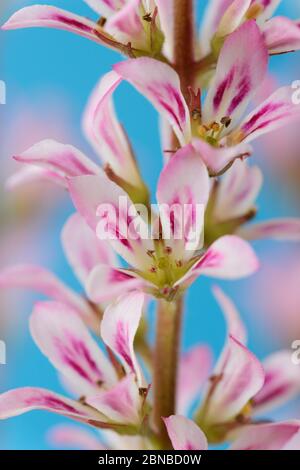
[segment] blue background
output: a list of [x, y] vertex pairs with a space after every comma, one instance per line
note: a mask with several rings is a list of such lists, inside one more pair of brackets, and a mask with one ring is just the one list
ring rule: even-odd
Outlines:
[[[25, 101], [32, 103], [42, 122], [47, 122], [47, 110], [54, 95], [68, 110], [68, 131], [72, 136], [72, 143], [92, 156], [92, 151], [84, 139], [80, 126], [82, 113], [89, 95], [100, 76], [111, 69], [112, 64], [121, 59], [118, 55], [82, 38], [62, 31], [31, 29], [0, 33], [1, 55], [0, 79], [7, 83], [7, 105], [0, 108], [2, 129], [13, 129], [18, 103]], [[29, 385], [46, 387], [58, 391], [62, 391], [54, 369], [38, 350], [30, 337], [27, 320], [34, 300], [38, 296], [26, 295], [15, 292], [13, 306], [19, 310], [3, 309], [0, 315], [9, 315], [9, 325], [0, 334], [0, 339], [5, 339], [7, 346], [7, 366], [0, 366], [0, 390]], [[162, 161], [158, 133], [157, 114], [146, 101], [129, 86], [123, 85], [117, 93], [117, 106], [121, 120], [124, 124], [133, 143], [144, 177], [154, 191]], [[31, 259], [29, 255], [51, 269], [71, 285], [79, 288], [63, 257], [59, 236], [63, 222], [73, 210], [67, 196], [62, 191], [58, 201], [36, 227], [26, 244], [16, 253], [12, 250], [9, 261], [13, 263]], [[224, 341], [225, 327], [223, 319], [210, 291], [211, 280], [199, 279], [188, 294], [184, 334], [184, 347], [200, 342], [207, 342], [212, 346], [216, 358]], [[48, 449], [46, 433], [50, 426], [63, 422], [63, 418], [43, 412], [35, 412], [0, 423], [0, 449]], [[236, 301], [249, 328], [250, 346], [258, 356], [262, 357], [279, 346], [272, 333], [272, 325], [267, 329], [262, 329], [253, 318], [248, 294], [252, 280], [223, 283], [224, 288]], [[264, 160], [261, 149], [258, 149], [256, 160], [264, 167], [265, 185], [259, 201], [260, 218], [282, 215], [291, 215], [299, 213], [296, 202], [284, 185], [274, 178]], [[271, 59], [271, 67], [281, 84], [286, 84], [300, 78], [299, 54], [293, 54]], [[255, 244], [263, 263], [271, 258], [283, 256], [295, 248], [290, 244], [278, 244], [274, 242], [260, 242]], [[53, 4], [88, 16], [93, 14], [82, 0], [53, 0]], [[8, 1], [7, 6], [1, 0], [1, 24], [19, 7], [30, 5], [34, 1]], [[280, 12], [294, 18], [300, 16], [300, 8], [295, 1], [283, 0]], [[60, 129], [52, 126], [51, 135], [47, 134], [47, 128], [43, 137], [58, 137]], [[296, 408], [292, 410], [292, 417], [300, 416]], [[1, 158], [7, 159], [11, 156], [1, 152]], [[277, 416], [286, 416], [284, 409]], [[197, 5], [206, 3], [198, 0]]]

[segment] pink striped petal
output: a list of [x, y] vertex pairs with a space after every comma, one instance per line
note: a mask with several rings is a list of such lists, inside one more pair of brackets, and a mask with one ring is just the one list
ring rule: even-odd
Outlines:
[[66, 182], [64, 176], [54, 171], [36, 166], [31, 165], [29, 166], [25, 166], [11, 175], [5, 182], [5, 188], [10, 191], [12, 190], [16, 190], [25, 186], [25, 187], [36, 183], [41, 183], [49, 181], [59, 186], [66, 187]]
[[127, 271], [120, 269], [116, 269], [106, 265], [98, 265], [91, 272], [86, 283], [86, 289], [89, 299], [96, 303], [100, 303], [114, 300], [121, 295], [134, 290], [138, 290], [142, 289], [146, 282]]
[[33, 410], [44, 410], [75, 419], [76, 420], [88, 423], [93, 421], [106, 422], [106, 418], [97, 411], [85, 406], [74, 400], [69, 399], [45, 389], [28, 387], [13, 390], [0, 394], [0, 420], [20, 415]]
[[214, 372], [214, 376], [221, 378], [215, 386], [209, 398], [209, 404], [205, 409], [205, 413], [204, 420], [211, 425], [218, 423], [223, 423], [236, 417], [248, 403], [259, 391], [263, 386], [265, 377], [262, 365], [256, 357], [244, 346], [238, 341], [234, 337], [230, 336], [228, 342], [219, 362]]
[[236, 160], [232, 167], [219, 179], [219, 183], [217, 188], [216, 197], [213, 215], [217, 222], [224, 221], [240, 217], [245, 215], [255, 208], [257, 198], [263, 183], [263, 176], [261, 170], [256, 166], [250, 166], [244, 161]]
[[230, 447], [231, 450], [300, 450], [300, 422], [296, 420], [292, 421], [247, 426], [240, 430], [238, 438]]
[[266, 44], [269, 50], [269, 54], [280, 54], [292, 51], [300, 50], [300, 26], [299, 21], [293, 21], [286, 17], [278, 16], [266, 22], [263, 26], [263, 31]]
[[103, 173], [95, 176], [85, 176], [69, 179], [69, 188], [71, 197], [76, 208], [93, 230], [97, 230], [97, 236], [102, 239], [108, 239], [112, 247], [132, 266], [142, 269], [149, 269], [151, 266], [151, 259], [147, 254], [147, 250], [153, 250], [153, 240], [149, 239], [149, 231], [147, 223], [139, 215], [136, 208], [122, 189], [114, 183], [109, 180]]
[[207, 450], [208, 446], [207, 441], [205, 435], [199, 427], [191, 420], [179, 415], [173, 415], [163, 419], [167, 429], [168, 434], [170, 438], [172, 445], [175, 450]]
[[62, 144], [53, 140], [44, 140], [34, 145], [20, 155], [15, 155], [14, 159], [20, 162], [39, 166], [62, 177], [68, 177], [90, 174], [95, 174], [99, 172], [99, 167], [73, 146]]
[[30, 319], [30, 328], [33, 339], [41, 350], [48, 358], [51, 363], [64, 375], [79, 386], [82, 395], [95, 393], [99, 390], [101, 386], [110, 386], [114, 384], [116, 380], [115, 370], [103, 353], [90, 334], [87, 328], [72, 309], [63, 304], [52, 302], [41, 302], [36, 304]]
[[183, 414], [188, 413], [195, 399], [199, 399], [201, 394], [201, 388], [208, 378], [211, 369], [212, 361], [211, 349], [206, 346], [195, 346], [181, 356], [179, 366], [178, 377], [177, 408], [178, 412]]
[[0, 288], [3, 289], [17, 288], [34, 290], [54, 300], [65, 304], [76, 310], [76, 311], [83, 319], [88, 320], [93, 318], [93, 313], [87, 302], [73, 291], [66, 286], [51, 273], [43, 268], [37, 266], [23, 264], [25, 265], [18, 265], [6, 268], [0, 272]]
[[168, 121], [172, 126], [182, 146], [190, 141], [191, 135], [190, 117], [188, 108], [180, 88], [179, 75], [169, 66], [154, 59], [145, 58], [133, 59], [119, 63], [114, 66], [114, 70], [124, 79], [131, 83], [134, 87], [150, 100], [153, 105]]
[[104, 240], [99, 240], [96, 235], [81, 216], [76, 213], [69, 218], [64, 226], [62, 233], [62, 244], [67, 258], [73, 270], [83, 285], [85, 283], [90, 273], [98, 264], [113, 265], [116, 263], [116, 258], [108, 242]]
[[227, 325], [228, 334], [232, 336], [236, 339], [242, 344], [246, 344], [247, 340], [247, 334], [246, 329], [234, 304], [231, 300], [218, 286], [213, 286], [213, 293], [222, 311], [226, 321]]
[[292, 362], [290, 351], [286, 350], [275, 353], [269, 356], [263, 363], [265, 374], [265, 382], [263, 387], [253, 400], [253, 404], [256, 412], [261, 413], [280, 405], [283, 404], [300, 393], [300, 378], [299, 367]]
[[293, 93], [296, 91], [291, 87], [282, 87], [276, 91], [266, 100], [262, 103], [252, 112], [246, 117], [240, 127], [241, 136], [245, 142], [249, 142], [261, 135], [268, 133], [286, 125], [296, 119], [300, 119], [300, 105], [293, 103]]
[[209, 178], [206, 166], [190, 144], [181, 149], [175, 154], [172, 157], [161, 172], [157, 189], [157, 200], [159, 204], [160, 217], [163, 235], [166, 244], [173, 246], [177, 258], [182, 259], [191, 258], [194, 251], [202, 247], [203, 241], [202, 237], [203, 233], [204, 215], [205, 207], [207, 203], [209, 194]]
[[104, 163], [109, 165], [116, 174], [132, 184], [137, 186], [141, 185], [141, 181], [133, 154], [126, 134], [116, 117], [112, 97], [113, 93], [122, 80], [119, 76], [113, 71], [103, 76], [95, 89], [90, 99], [84, 115], [83, 124], [86, 136], [96, 152], [100, 157]]
[[107, 391], [98, 394], [94, 396], [87, 397], [87, 403], [105, 415], [111, 420], [119, 423], [131, 425], [139, 425], [141, 420], [140, 414], [141, 408], [141, 398], [134, 374], [130, 374], [119, 382], [118, 382], [116, 386]]
[[57, 425], [50, 430], [47, 434], [47, 439], [50, 443], [52, 445], [56, 447], [68, 448], [87, 450], [106, 450], [104, 446], [100, 442], [99, 438], [94, 434], [82, 428], [77, 427], [69, 425]]
[[127, 0], [124, 6], [117, 12], [108, 19], [105, 25], [105, 30], [118, 41], [124, 44], [131, 43], [134, 47], [139, 48], [147, 47], [147, 34], [144, 28], [143, 20], [141, 14], [142, 0]]
[[115, 303], [110, 305], [105, 311], [101, 325], [101, 335], [103, 340], [118, 357], [121, 361], [125, 369], [129, 373], [135, 373], [140, 386], [142, 381], [141, 372], [133, 349], [134, 338], [141, 318], [144, 301], [144, 294], [137, 292], [133, 292], [120, 297]]
[[214, 147], [203, 140], [195, 138], [192, 142], [194, 148], [197, 151], [208, 168], [211, 174], [218, 174], [227, 167], [230, 163], [239, 158], [242, 158], [250, 156], [252, 152], [251, 146], [246, 143], [242, 142], [240, 144], [229, 147]]
[[228, 132], [235, 127], [241, 115], [245, 110], [255, 92], [262, 82], [265, 77], [267, 71], [268, 53], [264, 43], [263, 37], [255, 21], [249, 21], [245, 23], [227, 38], [221, 51], [217, 65], [216, 74], [210, 87], [203, 108], [203, 119], [206, 124], [215, 121], [220, 122], [223, 117], [231, 117], [231, 123], [225, 132]]
[[34, 27], [45, 27], [59, 29], [71, 32], [87, 38], [96, 42], [112, 48], [118, 50], [117, 43], [111, 38], [104, 33], [96, 22], [88, 20], [82, 16], [77, 15], [62, 9], [51, 6], [43, 5], [34, 5], [22, 9], [13, 14], [9, 19], [2, 27], [2, 29], [7, 30]]
[[254, 251], [248, 243], [236, 236], [229, 235], [220, 238], [212, 244], [205, 254], [196, 265], [192, 268], [191, 274], [198, 276], [202, 274], [210, 277], [214, 277], [222, 279], [239, 279], [250, 275], [257, 271], [259, 263]]
[[253, 240], [269, 238], [277, 240], [281, 240], [300, 241], [300, 219], [292, 218], [287, 218], [285, 219], [277, 219], [259, 223], [246, 225], [238, 230], [238, 235], [248, 240]]

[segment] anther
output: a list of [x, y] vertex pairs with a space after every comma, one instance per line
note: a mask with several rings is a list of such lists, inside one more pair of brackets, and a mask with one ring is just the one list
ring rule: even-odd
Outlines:
[[230, 117], [229, 116], [225, 116], [223, 117], [222, 118], [220, 122], [226, 127], [226, 128], [230, 126], [228, 125], [230, 125], [232, 121]]

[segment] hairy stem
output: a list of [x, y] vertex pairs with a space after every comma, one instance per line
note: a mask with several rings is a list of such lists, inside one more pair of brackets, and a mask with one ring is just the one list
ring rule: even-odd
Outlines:
[[188, 87], [193, 86], [194, 78], [194, 25], [193, 4], [193, 0], [174, 0], [174, 66], [180, 77], [182, 91], [187, 101], [188, 99]]
[[170, 302], [163, 300], [158, 300], [156, 336], [156, 342], [154, 354], [154, 375], [153, 379], [154, 385], [154, 422], [162, 448], [167, 449], [172, 448], [169, 441], [165, 426], [161, 418], [169, 416], [176, 412], [176, 399], [177, 379], [178, 363], [181, 333], [181, 321], [183, 306], [183, 300], [181, 296], [175, 301]]

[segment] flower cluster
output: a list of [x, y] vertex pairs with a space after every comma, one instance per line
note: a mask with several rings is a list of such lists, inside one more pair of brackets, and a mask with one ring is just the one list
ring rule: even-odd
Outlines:
[[[300, 23], [284, 17], [271, 17], [280, 0], [209, 0], [198, 42], [194, 38], [193, 0], [85, 0], [98, 16], [95, 22], [52, 6], [35, 5], [18, 11], [1, 28], [8, 29], [42, 26], [64, 29], [76, 33], [121, 53], [127, 57], [101, 78], [89, 100], [83, 118], [84, 134], [103, 163], [97, 164], [73, 146], [50, 140], [39, 142], [14, 157], [21, 165], [17, 178], [18, 184], [26, 183], [31, 174], [66, 188], [76, 210], [63, 227], [62, 242], [66, 258], [83, 287], [84, 295], [76, 293], [45, 269], [31, 265], [10, 266], [0, 272], [0, 288], [21, 287], [36, 290], [50, 299], [36, 304], [30, 319], [30, 330], [35, 343], [57, 370], [72, 399], [41, 388], [23, 388], [0, 394], [0, 418], [4, 419], [35, 409], [44, 409], [92, 426], [98, 434], [63, 425], [51, 431], [51, 437], [58, 444], [90, 449], [159, 449], [206, 450], [209, 444], [229, 443], [229, 449], [300, 449], [300, 421], [272, 422], [266, 419], [266, 412], [300, 393], [299, 369], [292, 363], [289, 351], [278, 351], [261, 363], [248, 348], [245, 328], [232, 301], [216, 286], [213, 291], [227, 322], [227, 336], [221, 356], [212, 370], [210, 347], [201, 345], [179, 355], [181, 319], [184, 293], [200, 275], [221, 279], [239, 279], [255, 273], [260, 264], [249, 241], [264, 238], [300, 240], [300, 219], [290, 218], [254, 223], [257, 197], [263, 182], [262, 170], [249, 163], [253, 150], [250, 143], [261, 135], [276, 131], [300, 118], [300, 106], [294, 100], [292, 86], [282, 87], [247, 113], [267, 75], [269, 56], [300, 49]], [[156, 194], [159, 210], [151, 209], [154, 237], [142, 237], [149, 229], [143, 208], [150, 210], [150, 195], [127, 135], [115, 112], [113, 94], [122, 81], [126, 81], [150, 101], [160, 115], [164, 164], [159, 177]], [[148, 344], [145, 315], [149, 300], [158, 302], [156, 340], [153, 346]]]

